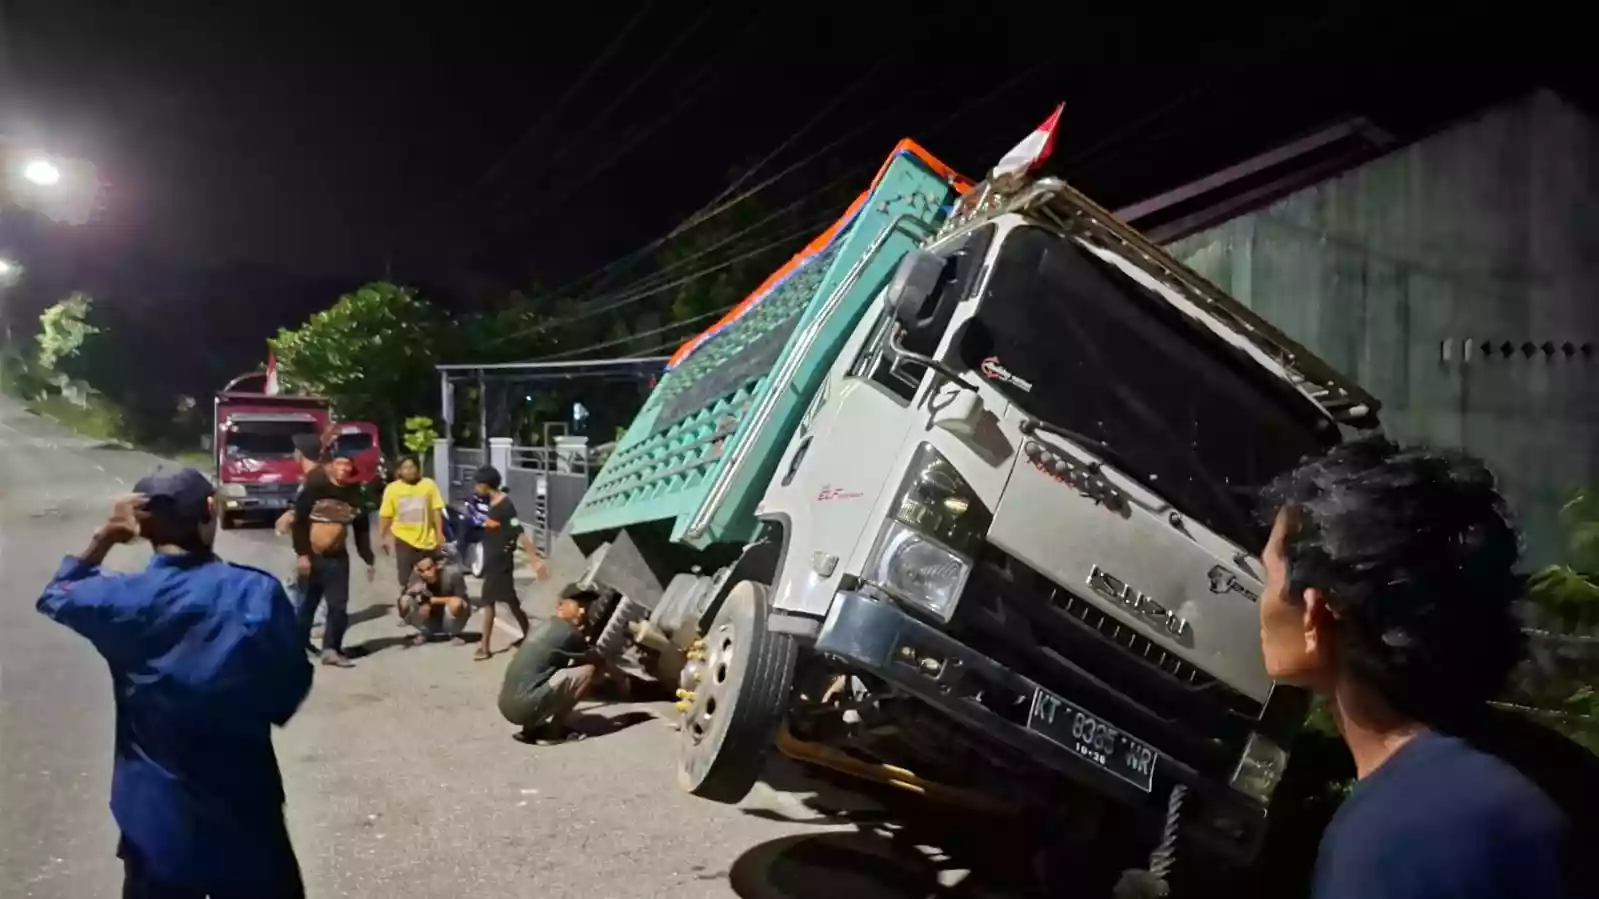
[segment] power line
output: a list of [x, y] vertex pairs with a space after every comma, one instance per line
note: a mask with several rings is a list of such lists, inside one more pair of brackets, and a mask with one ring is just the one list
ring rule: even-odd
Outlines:
[[531, 336], [619, 308], [725, 269], [736, 263], [762, 254], [803, 235], [813, 233], [820, 223], [808, 223], [804, 226], [779, 238], [718, 263], [685, 276], [654, 287], [614, 297], [612, 302], [590, 308], [581, 312], [553, 322], [549, 322], [503, 336], [496, 340], [504, 340]]
[[593, 58], [576, 80], [572, 82], [552, 106], [546, 108], [545, 112], [531, 123], [511, 148], [486, 169], [468, 191], [474, 190], [490, 182], [506, 165], [526, 148], [543, 128], [588, 82], [621, 46], [627, 37], [655, 4], [655, 0], [645, 0], [644, 4], [627, 22], [600, 54]]
[[[720, 317], [735, 307], [736, 303], [686, 319], [668, 324], [652, 329], [550, 355], [539, 357], [538, 362], [558, 360], [574, 355], [608, 347], [697, 323], [713, 317]], [[674, 345], [683, 341], [679, 339], [666, 345]]]
[[[755, 165], [743, 173], [711, 200], [709, 205], [716, 204], [735, 191], [756, 172], [768, 164], [808, 131], [869, 83], [870, 79], [889, 64], [898, 60], [905, 52], [883, 58], [854, 81], [846, 90], [839, 92], [807, 121], [789, 135]], [[696, 226], [702, 220], [695, 218], [676, 229], [680, 231]], [[790, 170], [792, 167], [757, 186], [755, 192]], [[706, 214], [706, 220], [723, 210], [719, 206], [716, 211]], [[730, 203], [735, 203], [750, 194], [746, 193]], [[827, 148], [837, 145], [836, 139]], [[809, 158], [819, 155], [820, 150]]]
[[673, 339], [669, 341], [644, 350], [637, 351], [624, 358], [640, 358], [650, 356], [668, 350], [674, 350], [683, 345], [686, 341], [682, 339]]
[[[863, 167], [857, 167], [835, 178], [827, 184], [805, 194], [781, 208], [742, 229], [691, 255], [675, 261], [623, 287], [619, 291], [628, 291], [647, 286], [669, 272], [709, 255], [718, 249], [760, 228], [769, 222], [798, 208], [845, 182], [858, 176]], [[599, 294], [600, 299], [609, 295]], [[830, 216], [836, 217], [832, 212]]]
[[[699, 99], [705, 90], [694, 90], [717, 64], [748, 45], [745, 38], [763, 18], [758, 14], [749, 21], [740, 36], [732, 41], [733, 49], [721, 58], [709, 61], [683, 82], [682, 91], [687, 92], [666, 114], [636, 133], [583, 175], [565, 182], [565, 189], [551, 197], [545, 196], [540, 203], [499, 224], [501, 229], [531, 222], [571, 196], [614, 165], [641, 143], [663, 127]], [[717, 85], [712, 83], [705, 85], [706, 90]]]
[[[691, 36], [698, 31], [710, 17], [711, 9], [706, 9], [690, 26], [678, 32], [676, 37], [659, 56], [621, 91], [616, 93], [608, 104], [588, 120], [583, 130], [558, 150], [547, 157], [547, 161], [552, 164], [564, 158], [586, 138], [595, 132], [608, 120], [611, 115], [664, 65]], [[521, 188], [506, 190], [493, 204], [495, 208], [502, 208], [507, 201], [521, 192]]]
[[[491, 182], [498, 173], [525, 148], [543, 127], [587, 82], [620, 47], [626, 38], [654, 5], [655, 0], [645, 0], [644, 4], [628, 21], [599, 55], [594, 58], [576, 81], [570, 83], [562, 95], [523, 131], [511, 148], [491, 162], [474, 180], [455, 191], [435, 207], [435, 215], [442, 217], [449, 213], [475, 191]], [[414, 229], [407, 227], [391, 240], [385, 258], [385, 278], [390, 277], [389, 269], [395, 249], [415, 236]]]
[[[1183, 93], [1173, 100], [1144, 114], [1126, 126], [1073, 154], [1059, 165], [1062, 172], [1071, 167], [1071, 176], [1076, 177], [1115, 158], [1118, 145], [1144, 128], [1200, 97], [1212, 92], [1271, 61], [1264, 59], [1245, 62], [1235, 65], [1218, 77], [1201, 83], [1193, 90]], [[1348, 8], [1338, 7], [1317, 19], [1308, 27], [1278, 46], [1277, 56], [1292, 51], [1347, 16], [1349, 12]], [[1147, 143], [1151, 145], [1185, 128], [1178, 125], [1156, 133]]]
[[[647, 254], [657, 250], [675, 237], [679, 237], [693, 227], [698, 227], [716, 216], [747, 200], [786, 176], [813, 162], [824, 155], [863, 133], [869, 128], [879, 122], [878, 118], [871, 118], [839, 137], [834, 139], [797, 162], [772, 176], [736, 197], [718, 205], [718, 198], [727, 196], [726, 190], [706, 206], [690, 216], [665, 234], [661, 235], [645, 245], [605, 264], [565, 283], [552, 292], [553, 296], [560, 296], [596, 276], [601, 277], [601, 284], [605, 275], [611, 274], [616, 270], [638, 260]], [[1052, 62], [1039, 62], [1036, 66], [1032, 66], [1025, 70], [1001, 83], [972, 101], [966, 104], [940, 120], [927, 130], [925, 134], [934, 134], [950, 125], [979, 107], [1018, 85], [1037, 75], [1052, 66]], [[877, 163], [868, 163], [868, 165], [857, 166], [836, 178], [821, 189], [811, 193], [812, 195], [832, 189], [848, 179], [853, 178], [863, 171], [869, 170]], [[649, 275], [621, 289], [625, 291], [631, 291], [660, 274], [660, 271], [655, 274]], [[729, 242], [730, 238], [694, 255], [690, 259], [696, 259]], [[744, 230], [733, 237], [738, 237], [772, 218], [776, 218], [776, 214], [756, 223], [756, 225]], [[577, 317], [572, 317], [546, 326], [547, 329], [577, 320]], [[583, 315], [596, 314], [607, 309], [612, 309], [612, 306], [605, 306]], [[903, 109], [910, 101], [910, 97], [899, 103], [895, 110]], [[630, 294], [623, 294], [631, 301], [636, 298]], [[674, 262], [673, 267], [679, 266], [687, 261]], [[787, 208], [792, 208], [799, 203], [791, 203]], [[779, 243], [788, 238], [779, 238]], [[672, 282], [669, 286], [675, 286], [677, 282]], [[601, 294], [599, 299], [604, 298], [605, 294]], [[665, 290], [665, 285], [659, 290]], [[769, 154], [769, 158], [775, 154]], [[617, 294], [611, 294], [612, 298]]]
[[[565, 283], [551, 293], [559, 296], [596, 277], [600, 279], [596, 286], [603, 284], [607, 276], [656, 250], [669, 241], [719, 215], [839, 146], [855, 138], [887, 116], [903, 110], [915, 97], [907, 97], [887, 113], [866, 120], [860, 125], [751, 189], [724, 203], [724, 198], [779, 153], [846, 96], [866, 84], [870, 75], [885, 64], [886, 60], [855, 81], [848, 90], [771, 152], [759, 163], [697, 210], [667, 232], [646, 244]], [[822, 190], [829, 189], [843, 179], [837, 179]], [[850, 170], [857, 173], [867, 166]]]

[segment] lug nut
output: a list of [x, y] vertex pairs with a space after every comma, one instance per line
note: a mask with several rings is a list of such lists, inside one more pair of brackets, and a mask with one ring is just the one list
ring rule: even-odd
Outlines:
[[675, 707], [678, 712], [686, 715], [691, 706], [691, 703], [686, 701], [680, 701], [675, 703]]
[[689, 701], [693, 701], [695, 697], [695, 692], [684, 689], [678, 689], [676, 692], [676, 697], [681, 700]]

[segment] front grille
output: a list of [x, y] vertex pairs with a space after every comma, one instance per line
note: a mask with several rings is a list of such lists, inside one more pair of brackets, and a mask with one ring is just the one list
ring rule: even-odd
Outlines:
[[973, 571], [950, 629], [965, 643], [1062, 695], [1104, 715], [1199, 770], [1224, 776], [1264, 710], [1262, 704], [1239, 692], [1012, 557], [988, 547]]
[[1217, 683], [1216, 679], [1174, 654], [1163, 649], [1153, 641], [1085, 600], [1049, 582], [1047, 601], [1056, 608], [1089, 627], [1106, 639], [1153, 666], [1186, 687], [1208, 687]]

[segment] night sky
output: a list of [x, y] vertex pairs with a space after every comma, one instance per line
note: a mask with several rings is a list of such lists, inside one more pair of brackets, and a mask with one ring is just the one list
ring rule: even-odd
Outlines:
[[[968, 175], [978, 175], [1063, 99], [1068, 107], [1054, 168], [1110, 207], [1153, 194], [1345, 115], [1361, 113], [1402, 134], [1424, 129], [1492, 99], [1547, 82], [1578, 92], [1528, 6], [1511, 26], [1497, 6], [1440, 20], [1396, 15], [1397, 4], [1312, 4], [1266, 15], [1233, 8], [1178, 14], [1083, 15], [1070, 4], [1016, 4], [1008, 17], [996, 5], [829, 3], [524, 4], [520, 10], [468, 3], [365, 6], [354, 3], [0, 0], [10, 55], [11, 123], [98, 164], [107, 186], [101, 219], [71, 235], [17, 237], [33, 254], [115, 269], [122, 280], [231, 266], [259, 277], [316, 279], [314, 290], [392, 275], [454, 297], [531, 284], [559, 284], [663, 234], [721, 190], [732, 172], [793, 141], [750, 179], [751, 185], [799, 161], [805, 162], [759, 195], [773, 207], [858, 169], [860, 184], [900, 136], [913, 136]], [[297, 299], [282, 306], [290, 325], [304, 305]]]

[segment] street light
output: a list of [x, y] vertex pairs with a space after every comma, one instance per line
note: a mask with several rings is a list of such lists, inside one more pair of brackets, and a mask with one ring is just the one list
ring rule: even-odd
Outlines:
[[49, 187], [57, 185], [61, 178], [60, 169], [47, 159], [37, 158], [26, 163], [23, 169], [23, 176], [29, 181], [40, 186]]
[[0, 259], [0, 280], [10, 275], [20, 267], [9, 260], [4, 259]]

